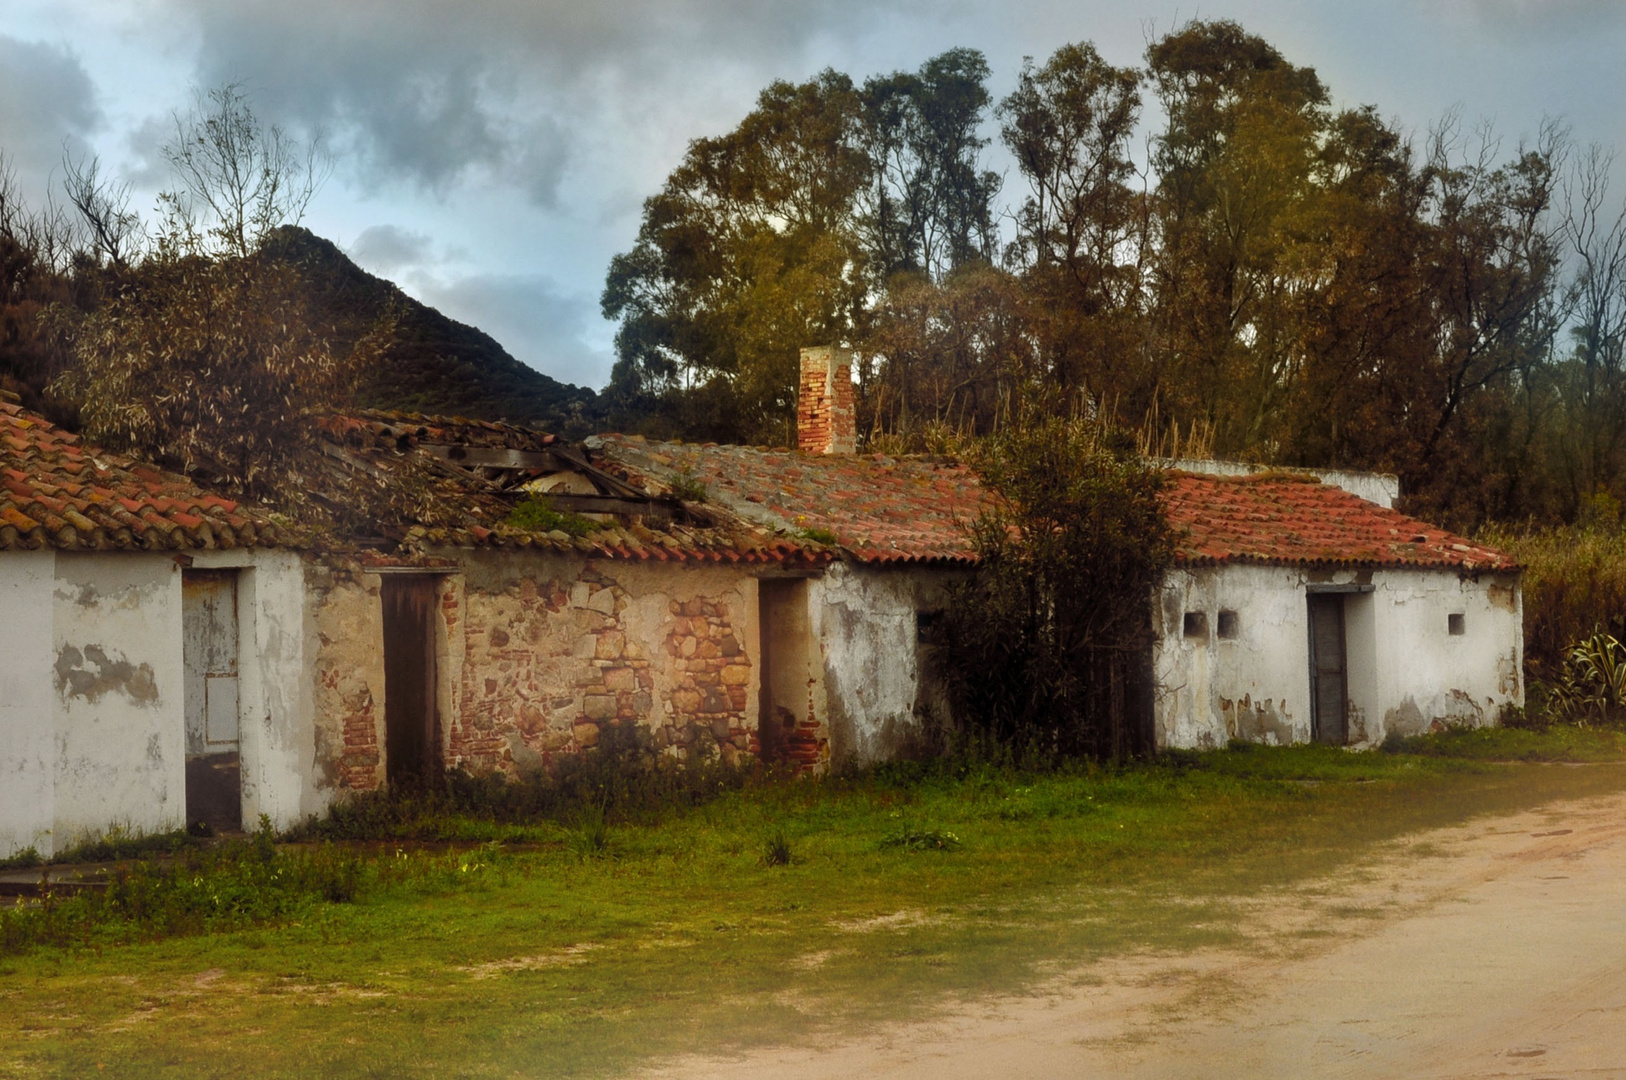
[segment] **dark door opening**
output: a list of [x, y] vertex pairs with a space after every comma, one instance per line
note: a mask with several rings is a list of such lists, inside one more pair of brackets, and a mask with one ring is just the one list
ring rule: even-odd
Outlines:
[[808, 607], [808, 587], [805, 579], [764, 579], [758, 581], [761, 670], [760, 674], [758, 732], [759, 755], [764, 762], [790, 765], [799, 770], [817, 766], [821, 761], [821, 747], [827, 735], [813, 716], [810, 695], [814, 645]]
[[182, 582], [186, 822], [189, 827], [201, 824], [221, 832], [240, 830], [242, 822], [239, 728], [239, 644], [236, 571], [184, 571]]
[[441, 739], [437, 706], [435, 617], [439, 591], [439, 579], [428, 575], [385, 575], [381, 589], [384, 635], [386, 779], [391, 790], [421, 790], [435, 787], [442, 777]]
[[1344, 595], [1335, 593], [1309, 594], [1310, 653], [1312, 712], [1312, 734], [1315, 741], [1335, 745], [1347, 745], [1347, 669]]

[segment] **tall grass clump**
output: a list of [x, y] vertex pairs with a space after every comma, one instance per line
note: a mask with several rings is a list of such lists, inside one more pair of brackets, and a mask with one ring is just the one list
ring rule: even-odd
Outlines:
[[1498, 525], [1482, 531], [1479, 539], [1514, 556], [1524, 568], [1523, 589], [1526, 670], [1531, 679], [1554, 685], [1562, 679], [1574, 648], [1599, 631], [1626, 638], [1626, 531], [1606, 524], [1520, 529]]

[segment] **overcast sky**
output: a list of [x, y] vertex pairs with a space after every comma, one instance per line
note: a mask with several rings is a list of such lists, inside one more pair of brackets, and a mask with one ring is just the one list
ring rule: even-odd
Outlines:
[[[1064, 42], [1090, 40], [1114, 64], [1138, 64], [1149, 36], [1189, 17], [1232, 18], [1274, 43], [1291, 61], [1316, 67], [1339, 105], [1371, 104], [1419, 134], [1448, 109], [1494, 121], [1509, 149], [1550, 115], [1564, 118], [1577, 140], [1626, 147], [1626, 0], [1224, 1], [1189, 7], [1116, 0], [1011, 0], [983, 3], [906, 0], [632, 0], [625, 2], [366, 0], [0, 0], [0, 145], [35, 198], [42, 197], [66, 145], [91, 151], [136, 184], [143, 208], [167, 178], [155, 154], [171, 111], [186, 104], [191, 88], [243, 81], [258, 114], [300, 133], [323, 129], [337, 166], [305, 222], [416, 297], [489, 332], [522, 361], [563, 380], [601, 387], [610, 370], [613, 330], [596, 304], [609, 258], [634, 240], [641, 200], [658, 187], [692, 138], [729, 130], [772, 78], [803, 79], [830, 65], [860, 80], [873, 73], [912, 68], [946, 48], [969, 44], [988, 55], [995, 97], [1008, 93], [1024, 55], [1043, 59]], [[1007, 175], [1006, 195], [1015, 199], [1020, 179]]]

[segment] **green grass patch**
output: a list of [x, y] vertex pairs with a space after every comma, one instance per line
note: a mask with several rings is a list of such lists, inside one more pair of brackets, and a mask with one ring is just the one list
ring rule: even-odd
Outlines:
[[[647, 814], [500, 823], [491, 816], [447, 811], [442, 836], [529, 829], [522, 844], [430, 851], [375, 841], [334, 846], [358, 863], [354, 896], [339, 903], [306, 886], [282, 909], [234, 921], [106, 932], [0, 959], [0, 1075], [95, 1076], [101, 1063], [121, 1076], [567, 1077], [615, 1075], [657, 1055], [785, 1041], [815, 1041], [877, 1021], [921, 1015], [951, 996], [1014, 990], [1112, 953], [1236, 943], [1242, 931], [1233, 899], [1351, 867], [1377, 842], [1433, 826], [1626, 787], [1626, 767], [1563, 768], [1486, 759], [1470, 741], [1436, 736], [1411, 753], [1354, 753], [1315, 746], [1172, 755], [1153, 765], [1032, 772], [966, 762], [893, 766], [818, 782], [748, 784], [696, 805]], [[1530, 733], [1551, 760], [1597, 760], [1604, 746], [1563, 733]], [[958, 847], [889, 843], [904, 834], [955, 836]], [[307, 858], [319, 843], [277, 853]]]
[[1626, 731], [1556, 724], [1539, 731], [1508, 727], [1448, 730], [1440, 733], [1392, 740], [1385, 744], [1384, 752], [1487, 761], [1562, 762], [1596, 762], [1617, 761], [1626, 758]]

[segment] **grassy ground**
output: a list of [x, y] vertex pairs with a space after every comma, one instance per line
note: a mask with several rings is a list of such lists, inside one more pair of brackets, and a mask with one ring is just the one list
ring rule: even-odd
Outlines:
[[[311, 898], [261, 926], [167, 936], [119, 927], [86, 933], [80, 942], [0, 956], [0, 1076], [535, 1077], [610, 1075], [662, 1054], [772, 1040], [814, 1039], [832, 1027], [919, 1014], [952, 995], [1012, 989], [1104, 954], [1235, 940], [1228, 898], [1318, 875], [1364, 857], [1373, 842], [1418, 829], [1625, 786], [1626, 739], [1611, 733], [1558, 729], [1410, 743], [1407, 753], [1356, 754], [1307, 746], [1171, 756], [1157, 766], [1045, 776], [974, 767], [928, 777], [881, 774], [733, 793], [658, 824], [610, 826], [602, 853], [594, 835], [548, 823], [519, 829], [476, 821], [449, 822], [448, 831], [476, 841], [495, 833], [526, 846], [372, 853], [353, 903]], [[789, 865], [771, 865], [770, 839], [789, 847]], [[1547, 760], [1606, 762], [1583, 768], [1528, 763]]]

